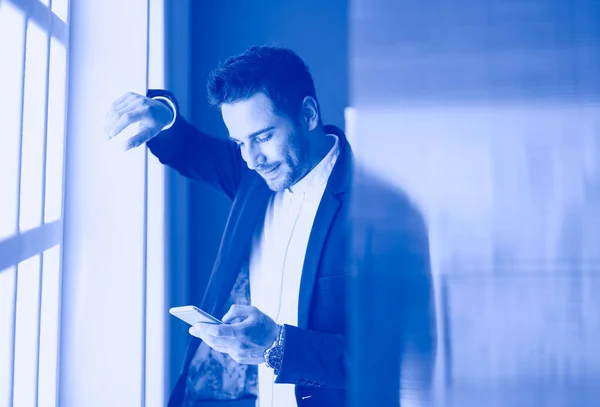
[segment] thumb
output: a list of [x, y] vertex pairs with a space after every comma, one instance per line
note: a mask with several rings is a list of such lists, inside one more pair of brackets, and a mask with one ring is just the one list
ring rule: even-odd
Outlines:
[[146, 128], [134, 136], [129, 139], [126, 144], [126, 150], [128, 150], [137, 147], [153, 138], [156, 134], [154, 128]]
[[241, 305], [237, 304], [233, 304], [228, 311], [221, 320], [225, 323], [230, 323], [237, 319], [241, 321], [246, 319], [250, 314], [252, 306]]

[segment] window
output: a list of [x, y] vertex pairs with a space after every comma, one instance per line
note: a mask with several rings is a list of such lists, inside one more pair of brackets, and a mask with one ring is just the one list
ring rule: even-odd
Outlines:
[[0, 87], [4, 96], [0, 99], [3, 147], [0, 151], [0, 195], [2, 204], [0, 208], [0, 405], [15, 406], [57, 406], [57, 385], [60, 307], [64, 146], [65, 140], [68, 34], [68, 0], [0, 0]]

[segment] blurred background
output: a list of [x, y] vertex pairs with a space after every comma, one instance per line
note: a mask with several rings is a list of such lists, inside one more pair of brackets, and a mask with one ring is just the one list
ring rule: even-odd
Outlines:
[[[178, 375], [188, 336], [186, 325], [168, 316], [168, 307], [200, 302], [230, 206], [221, 196], [168, 170], [143, 148], [124, 153], [122, 144], [107, 142], [102, 127], [111, 101], [128, 91], [144, 94], [148, 87], [173, 90], [188, 121], [208, 133], [223, 137], [225, 129], [219, 112], [207, 105], [205, 87], [207, 74], [219, 61], [252, 45], [273, 42], [295, 49], [312, 70], [325, 122], [344, 128], [360, 163], [391, 186], [405, 191], [419, 205], [428, 225], [436, 304], [438, 342], [432, 402], [440, 406], [596, 406], [600, 395], [600, 215], [600, 2], [593, 0], [354, 0], [304, 1], [114, 0], [0, 0], [0, 406], [163, 406]], [[377, 379], [376, 372], [359, 370], [356, 374], [367, 388]]]

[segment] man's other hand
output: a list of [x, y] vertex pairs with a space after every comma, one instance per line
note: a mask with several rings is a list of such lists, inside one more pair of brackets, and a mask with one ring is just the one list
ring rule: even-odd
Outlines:
[[106, 122], [105, 129], [110, 140], [115, 137], [130, 125], [139, 121], [140, 125], [137, 133], [127, 141], [126, 146], [127, 150], [141, 145], [156, 136], [164, 127], [170, 123], [173, 117], [173, 113], [166, 104], [161, 102], [132, 92], [128, 92], [113, 102], [109, 111], [106, 116]]
[[279, 328], [275, 321], [255, 307], [234, 304], [222, 320], [225, 324], [198, 323], [189, 329], [190, 334], [199, 338], [216, 351], [229, 354], [236, 362], [244, 364], [259, 364], [264, 362], [263, 354], [276, 340]]

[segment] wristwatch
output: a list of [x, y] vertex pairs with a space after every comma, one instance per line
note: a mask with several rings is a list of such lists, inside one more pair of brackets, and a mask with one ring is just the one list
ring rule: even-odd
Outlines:
[[274, 369], [274, 374], [278, 375], [282, 364], [283, 358], [284, 349], [285, 341], [285, 325], [279, 325], [279, 331], [277, 337], [272, 346], [266, 349], [264, 353], [264, 357], [266, 365], [270, 368]]

